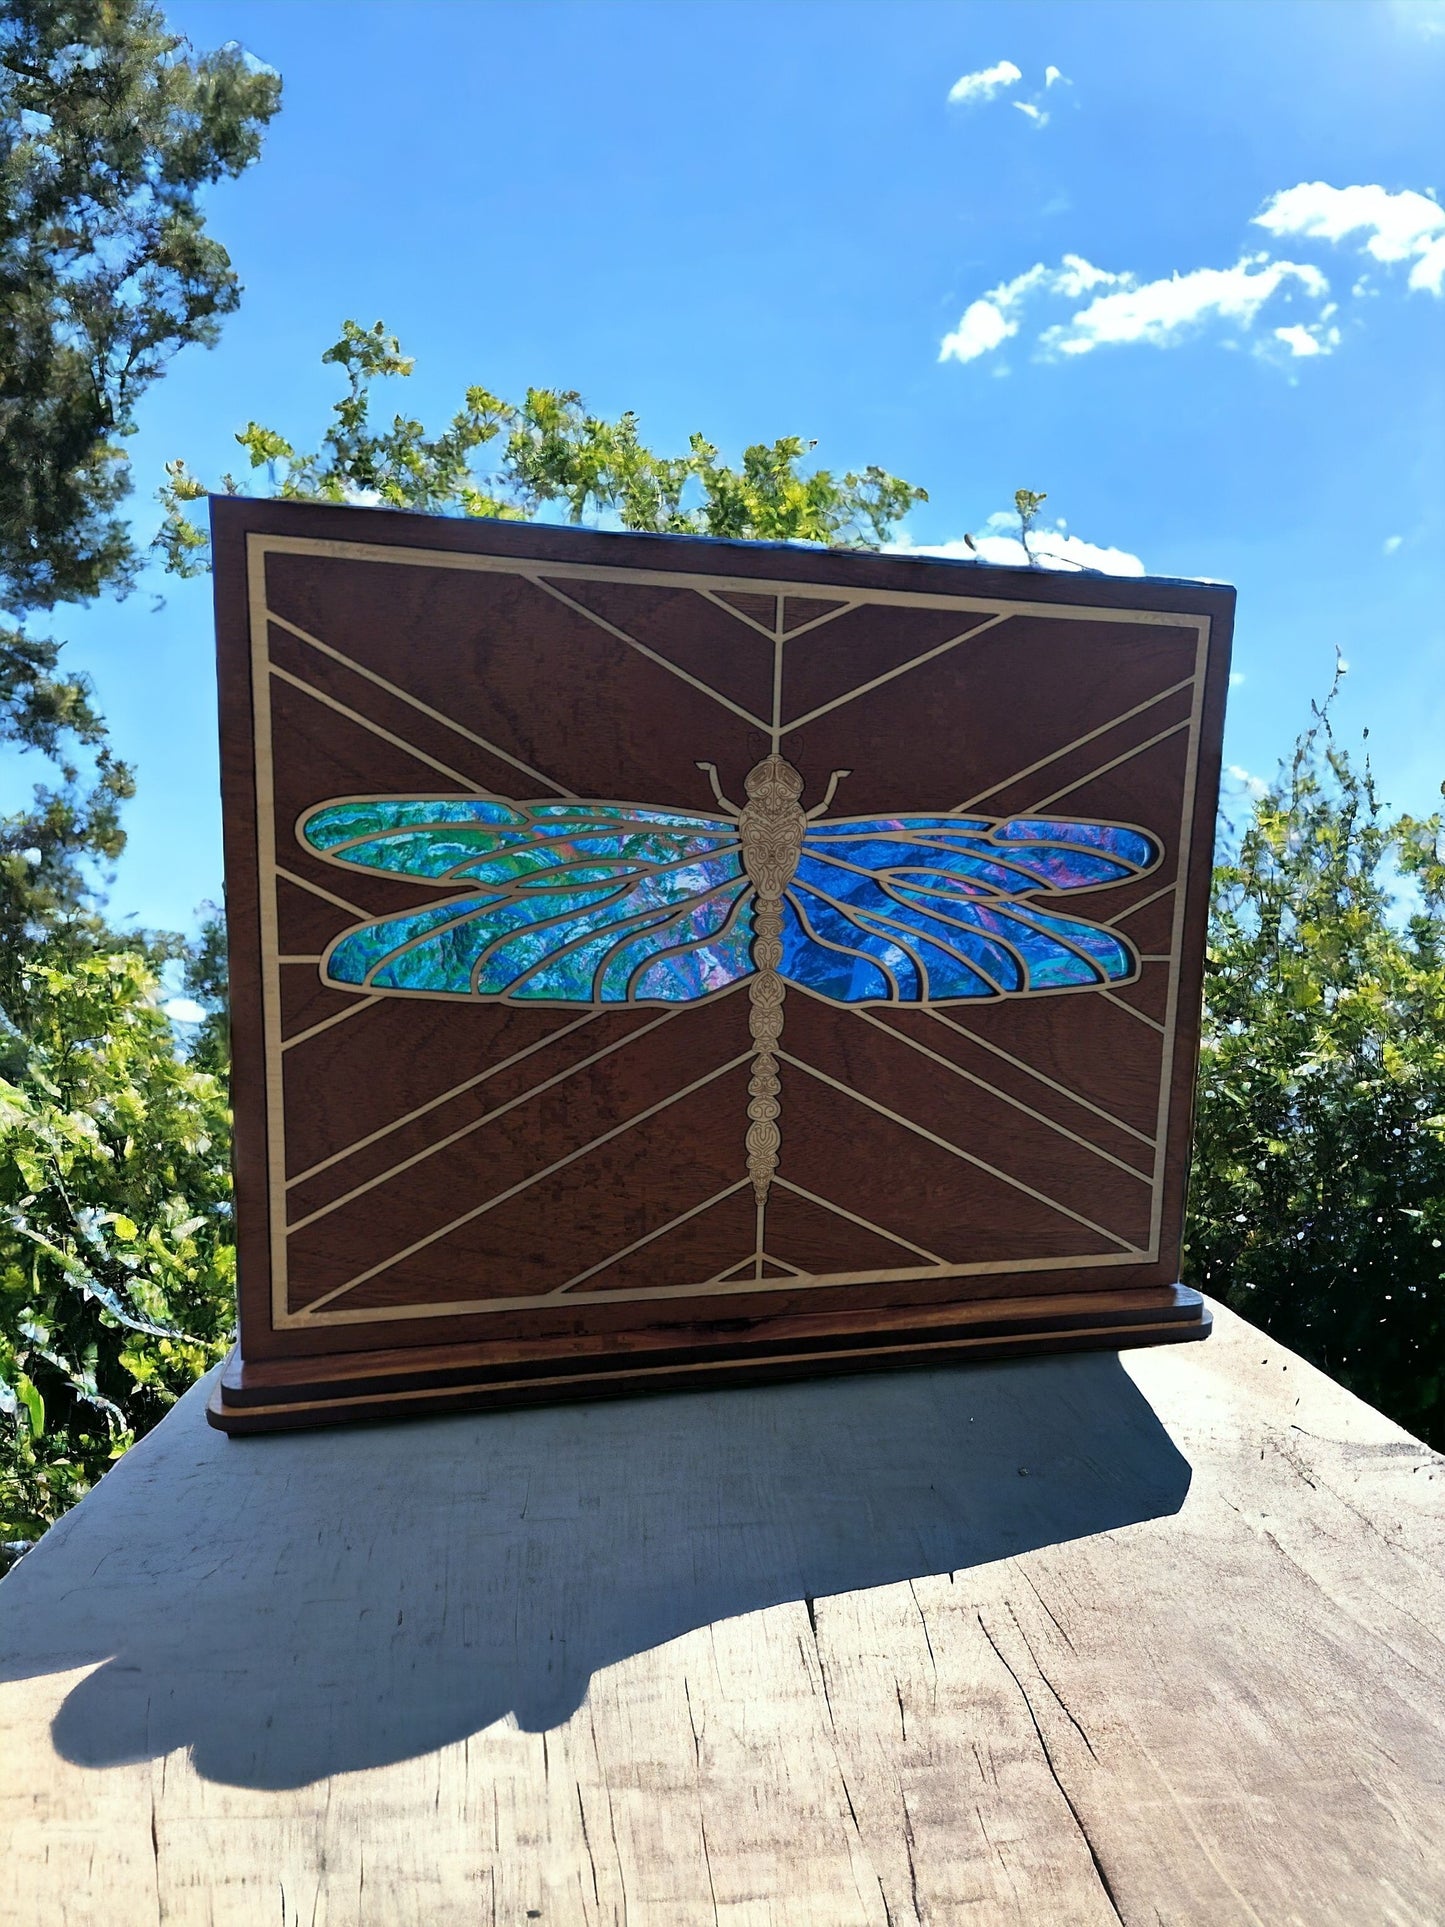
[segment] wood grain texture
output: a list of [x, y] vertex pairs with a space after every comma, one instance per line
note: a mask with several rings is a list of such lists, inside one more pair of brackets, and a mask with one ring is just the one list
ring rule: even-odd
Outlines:
[[[1218, 586], [1051, 576], [928, 561], [222, 499], [213, 506], [233, 989], [242, 1352], [250, 1364], [396, 1348], [544, 1340], [564, 1358], [578, 1338], [710, 1325], [718, 1308], [759, 1329], [773, 1316], [900, 1312], [947, 1302], [1169, 1286], [1177, 1279], [1207, 886], [1234, 592]], [[342, 797], [493, 795], [525, 804], [578, 798], [713, 812], [774, 752], [802, 788], [790, 807], [840, 817], [967, 813], [1136, 825], [1159, 858], [1124, 882], [1070, 892], [1067, 913], [1110, 925], [1138, 952], [1137, 978], [1073, 991], [1038, 983], [951, 1004], [842, 1005], [790, 978], [763, 1089], [755, 975], [690, 1003], [593, 1007], [338, 986], [322, 960], [346, 931], [465, 889], [330, 860], [300, 834], [308, 813]], [[765, 1126], [782, 1134], [762, 1166], [743, 1138]]]
[[538, 1919], [558, 1927], [927, 1927], [950, 1922], [1433, 1927], [1445, 1914], [1439, 1819], [1445, 1797], [1445, 1462], [1227, 1311], [1211, 1345], [483, 1416], [228, 1443], [204, 1428], [202, 1386], [0, 1585], [0, 1831], [8, 1845], [0, 1915], [38, 1927], [252, 1927], [431, 1927]]
[[216, 1378], [206, 1411], [213, 1427], [234, 1434], [412, 1416], [434, 1411], [494, 1410], [574, 1398], [603, 1398], [1006, 1358], [1203, 1340], [1212, 1324], [1203, 1295], [1177, 1285], [1144, 1291], [1059, 1294], [887, 1310], [874, 1306], [843, 1313], [703, 1320], [695, 1312], [681, 1328], [676, 1320], [622, 1332], [573, 1332], [564, 1352], [551, 1337], [477, 1345], [416, 1346], [334, 1356], [246, 1362], [234, 1347]]

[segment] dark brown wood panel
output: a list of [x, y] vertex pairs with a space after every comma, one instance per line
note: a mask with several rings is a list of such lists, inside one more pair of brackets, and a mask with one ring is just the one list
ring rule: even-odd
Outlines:
[[[533, 1342], [559, 1363], [590, 1343], [681, 1356], [701, 1329], [761, 1334], [789, 1315], [858, 1325], [971, 1308], [1161, 1289], [1176, 1276], [1233, 591], [750, 544], [721, 544], [229, 500], [214, 504], [234, 1033], [242, 1350], [249, 1365], [330, 1359], [333, 1386], [372, 1354]], [[646, 896], [615, 880], [636, 840], [562, 889], [545, 876], [504, 887], [496, 867], [452, 875], [413, 838], [374, 868], [305, 840], [307, 812], [353, 799], [468, 799], [507, 812], [529, 850], [559, 843], [558, 810], [617, 805], [710, 822], [712, 870], [659, 818], [645, 834]], [[946, 948], [918, 950], [917, 898], [898, 897], [930, 846], [901, 818], [1056, 825], [1006, 836], [1079, 842], [1076, 826], [1131, 826], [1158, 858], [1108, 888], [952, 882], [928, 900]], [[599, 930], [588, 887], [628, 898], [640, 933], [710, 888], [740, 936], [729, 952], [697, 922], [676, 937], [702, 946], [711, 987], [649, 972], [652, 950], [628, 950], [632, 1002], [600, 1002], [602, 978], [535, 1000], [507, 916], [526, 919], [530, 958]], [[807, 852], [844, 851], [811, 827], [864, 816], [900, 838], [875, 927], [847, 907], [869, 870], [825, 870], [835, 909], [796, 896]], [[1063, 955], [1082, 925], [1125, 942], [1093, 982], [1010, 984], [1013, 904]], [[418, 927], [405, 980], [346, 975], [361, 933], [433, 906], [453, 931], [454, 963]], [[774, 767], [798, 772], [788, 900], [765, 882], [753, 785]], [[860, 940], [901, 969], [895, 1001], [853, 1002], [842, 954], [870, 971]], [[930, 985], [965, 981], [946, 957], [983, 959], [992, 994], [913, 988], [900, 933]], [[773, 902], [794, 947], [777, 976], [758, 934]], [[749, 1141], [749, 1104], [777, 1105], [778, 1142]]]

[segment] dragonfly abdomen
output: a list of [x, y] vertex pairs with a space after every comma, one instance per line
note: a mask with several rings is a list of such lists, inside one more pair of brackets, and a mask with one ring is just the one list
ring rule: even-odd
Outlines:
[[782, 958], [782, 896], [797, 867], [808, 822], [799, 801], [804, 783], [800, 773], [776, 753], [757, 764], [744, 781], [748, 800], [739, 817], [742, 863], [754, 890], [752, 959], [756, 970], [749, 983], [749, 1025], [755, 1052], [749, 1084], [748, 1126], [745, 1142], [748, 1171], [760, 1212], [765, 1204], [780, 1150], [780, 1076], [776, 1052], [783, 1025], [784, 981], [777, 970]]

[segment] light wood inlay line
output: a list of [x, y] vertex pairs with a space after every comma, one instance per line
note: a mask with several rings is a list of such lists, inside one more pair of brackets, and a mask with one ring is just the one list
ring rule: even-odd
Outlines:
[[681, 1004], [486, 1112], [343, 1193], [287, 1226], [290, 1237], [316, 1222], [513, 1111], [673, 1020], [688, 1006]]
[[1110, 925], [1118, 925], [1139, 911], [1169, 894], [1177, 887], [1176, 882], [1170, 882], [1111, 917], [1103, 920]]
[[952, 814], [964, 813], [976, 807], [989, 797], [1037, 772], [1075, 750], [1084, 746], [1191, 686], [1194, 678], [1190, 676], [1116, 716], [1028, 766], [993, 784], [953, 808]]
[[275, 875], [344, 911], [356, 919], [365, 919], [371, 914], [357, 905], [304, 877], [278, 864], [275, 868]]
[[852, 597], [855, 603], [901, 608], [965, 610], [1022, 615], [1032, 619], [1207, 631], [1208, 618], [1172, 611], [970, 595], [957, 590], [905, 591], [877, 588], [855, 591], [836, 584], [747, 576], [732, 577], [674, 569], [626, 568], [610, 564], [420, 548], [329, 538], [268, 534], [249, 537], [259, 554], [298, 554], [332, 559], [381, 562], [391, 566], [517, 576], [529, 580], [538, 573], [553, 581], [625, 582], [674, 590], [683, 587], [832, 600]]
[[358, 1000], [341, 1011], [290, 1037], [283, 1038], [280, 1047], [282, 1051], [287, 1051], [325, 1031], [345, 1022], [382, 1001], [380, 995], [372, 995]]
[[1031, 808], [1014, 813], [1020, 816], [1036, 816], [1061, 799], [1169, 738], [1191, 730], [1192, 718], [1185, 718], [1176, 724], [1159, 732], [1037, 802]]
[[745, 1257], [704, 1281], [697, 1289], [704, 1290], [732, 1280], [745, 1269], [753, 1268], [762, 1256], [759, 1250], [754, 1250]]
[[[1175, 862], [1181, 886], [1174, 894], [1170, 941], [1171, 953], [1176, 960], [1181, 956], [1188, 894], [1182, 885], [1191, 875], [1191, 851], [1200, 753], [1206, 673], [1213, 634], [1212, 619], [1201, 622], [1197, 633], [1195, 674], [1182, 786], [1180, 826]], [[1165, 1184], [1165, 1151], [1174, 1081], [1181, 973], [1176, 963], [1166, 979], [1165, 1023], [1162, 1028], [1161, 1069], [1156, 1117], [1157, 1150], [1155, 1164], [1156, 1178], [1151, 1212], [1150, 1253], [1156, 1257], [1160, 1250]]]
[[861, 1092], [785, 1051], [778, 1051], [779, 1059], [857, 1102], [870, 1110], [992, 1176], [1054, 1211], [1107, 1239], [1121, 1250], [1142, 1257], [1144, 1251], [1121, 1236], [1007, 1172], [885, 1106]]
[[759, 1263], [771, 1265], [795, 1278], [802, 1278], [808, 1275], [799, 1268], [765, 1250], [758, 1254]]
[[928, 1008], [927, 1013], [933, 1020], [953, 1030], [973, 1044], [997, 1057], [1058, 1093], [1072, 1103], [1100, 1118], [1153, 1151], [1156, 1147], [1154, 1139], [1075, 1091], [1051, 1078], [1030, 1064], [935, 1008]]
[[443, 762], [376, 722], [272, 662], [269, 667], [271, 676], [292, 686], [323, 706], [327, 707], [378, 738], [385, 741], [461, 786], [467, 793], [476, 793], [478, 786], [475, 778]]
[[281, 948], [276, 881], [276, 833], [272, 717], [272, 684], [269, 672], [269, 630], [265, 622], [266, 558], [264, 543], [252, 534], [246, 537], [249, 684], [251, 700], [256, 814], [254, 828], [258, 891], [257, 914], [261, 956], [260, 968], [266, 1120], [264, 1145], [268, 1207], [268, 1247], [272, 1320], [285, 1311], [286, 1242], [281, 1204], [285, 1175], [284, 1120], [286, 1098], [280, 972], [273, 959]]
[[320, 953], [312, 954], [282, 954], [277, 956], [276, 960], [279, 965], [318, 965], [322, 959]]
[[527, 579], [558, 601], [639, 653], [670, 674], [687, 683], [712, 700], [765, 733], [769, 733], [769, 724], [680, 667], [565, 593], [539, 574], [528, 574]]
[[947, 653], [965, 642], [975, 640], [984, 633], [1010, 619], [1007, 614], [999, 614], [977, 623], [942, 643], [849, 691], [843, 695], [790, 720], [781, 727], [781, 734], [787, 735], [818, 718], [852, 702], [891, 681]]
[[[566, 1305], [668, 1302], [700, 1295], [720, 1298], [741, 1294], [754, 1295], [775, 1290], [834, 1290], [846, 1286], [902, 1283], [960, 1277], [1048, 1273], [1079, 1268], [1078, 1254], [1036, 1259], [1018, 1258], [893, 1267], [823, 1274], [801, 1273], [794, 1279], [757, 1281], [751, 1277], [624, 1290], [574, 1291], [567, 1294]], [[334, 1310], [289, 1312], [284, 1315], [284, 1329], [313, 1331], [333, 1325], [372, 1324], [533, 1309], [540, 1299], [537, 1293], [493, 1299], [476, 1295], [464, 1299], [407, 1304], [393, 1302], [350, 1309], [343, 1304]], [[1151, 1256], [1136, 1249], [1110, 1250], [1087, 1255], [1088, 1268], [1130, 1267]], [[751, 1253], [741, 1263], [751, 1266], [755, 1255]]]
[[781, 614], [783, 602], [780, 596], [778, 600], [779, 620], [779, 630], [773, 641], [773, 652], [771, 706], [772, 721], [770, 731], [771, 746], [775, 754], [780, 753], [782, 733], [781, 724], [785, 639], [781, 631]]
[[744, 1176], [696, 1205], [581, 1272], [546, 1294], [546, 1299], [555, 1299], [618, 1262], [747, 1187], [751, 1181]]
[[550, 1176], [572, 1164], [730, 1072], [751, 1061], [751, 1049], [740, 1054], [592, 1140], [439, 1227], [306, 1305], [303, 1310], [310, 1314], [440, 1240]]
[[288, 1180], [287, 1189], [296, 1187], [473, 1088], [606, 1014], [603, 1010], [589, 1010], [585, 1015], [548, 1033], [543, 1037], [383, 1126], [333, 1153]]
[[809, 633], [814, 630], [863, 605], [857, 600], [845, 598], [839, 606], [794, 627], [785, 633], [785, 641], [790, 642]]
[[888, 1230], [831, 1200], [810, 1191], [792, 1181], [777, 1176], [773, 1183], [778, 1187], [877, 1236], [884, 1241], [912, 1252], [931, 1263], [943, 1267], [947, 1262], [933, 1252], [894, 1232]]
[[1090, 1140], [1071, 1130], [1051, 1117], [1034, 1109], [995, 1085], [969, 1071], [942, 1053], [932, 1050], [909, 1033], [873, 1016], [870, 1011], [860, 1010], [857, 1014], [894, 1039], [903, 1043], [924, 1056], [1146, 1185], [1151, 1182], [1150, 1174], [1137, 1168]]
[[700, 592], [703, 599], [770, 641], [775, 638], [776, 626], [768, 627], [741, 609], [728, 602], [720, 595], [710, 589], [704, 589]]
[[1111, 1004], [1147, 1025], [1161, 1035], [1166, 1035], [1166, 1026], [1109, 991], [1100, 992]]
[[[445, 715], [415, 695], [289, 621], [268, 610], [268, 620], [314, 650], [335, 661], [348, 671], [380, 688], [396, 699], [480, 748], [489, 755], [544, 785], [559, 796], [575, 801], [576, 793], [494, 743]], [[473, 788], [482, 793], [493, 793], [475, 782]]]
[[765, 1276], [762, 1266], [771, 1265], [787, 1274], [789, 1278], [810, 1284], [811, 1275], [759, 1246], [742, 1259], [715, 1274], [694, 1289], [704, 1292], [738, 1278], [738, 1274], [750, 1270], [749, 1282], [760, 1283], [764, 1290], [777, 1288], [781, 1281]]

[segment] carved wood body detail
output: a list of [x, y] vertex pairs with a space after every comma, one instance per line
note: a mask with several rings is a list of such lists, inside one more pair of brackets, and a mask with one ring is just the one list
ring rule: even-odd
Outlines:
[[759, 1209], [764, 1208], [780, 1150], [780, 1078], [776, 1051], [783, 1027], [784, 982], [777, 969], [782, 957], [782, 895], [797, 868], [808, 820], [799, 802], [804, 780], [792, 765], [775, 752], [756, 765], [745, 778], [746, 803], [739, 816], [743, 868], [755, 888], [753, 958], [757, 971], [749, 983], [749, 1025], [756, 1052], [750, 1079], [746, 1144], [748, 1172]]

